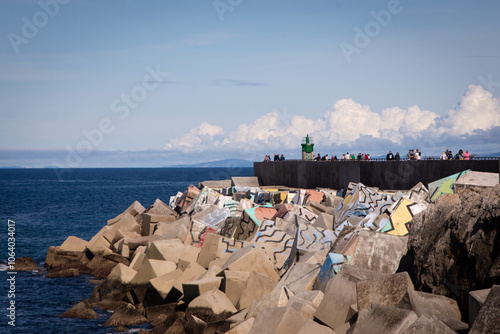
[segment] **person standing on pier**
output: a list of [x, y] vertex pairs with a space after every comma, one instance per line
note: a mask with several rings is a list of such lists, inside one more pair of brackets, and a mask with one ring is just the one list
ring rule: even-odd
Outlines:
[[391, 150], [387, 155], [386, 158], [386, 160], [390, 161], [394, 160], [394, 156]]

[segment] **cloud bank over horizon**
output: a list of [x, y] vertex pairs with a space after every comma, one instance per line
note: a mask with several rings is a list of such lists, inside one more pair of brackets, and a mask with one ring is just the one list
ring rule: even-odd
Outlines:
[[[185, 134], [171, 140], [162, 148], [167, 151], [185, 153], [224, 152], [257, 153], [276, 151], [284, 152], [299, 151], [302, 137], [308, 134], [314, 138], [317, 147], [323, 152], [351, 149], [371, 153], [382, 154], [392, 148], [404, 148], [425, 147], [426, 154], [439, 154], [447, 146], [464, 145], [469, 144], [484, 151], [499, 150], [500, 140], [496, 127], [500, 127], [500, 99], [479, 85], [470, 85], [458, 104], [445, 115], [440, 116], [431, 111], [423, 109], [415, 105], [405, 109], [396, 106], [383, 109], [380, 114], [371, 110], [369, 106], [358, 103], [352, 99], [342, 99], [335, 102], [331, 109], [326, 111], [321, 119], [310, 119], [304, 116], [292, 116], [279, 111], [273, 111], [262, 116], [249, 123], [242, 123], [235, 130], [226, 131], [218, 125], [205, 122], [193, 128]], [[489, 140], [479, 140], [482, 136]]]
[[477, 85], [470, 85], [455, 107], [442, 116], [415, 105], [405, 109], [396, 106], [383, 109], [380, 113], [371, 110], [370, 106], [361, 104], [351, 99], [340, 99], [318, 119], [288, 114], [286, 109], [273, 111], [261, 116], [250, 122], [239, 124], [235, 129], [227, 130], [216, 124], [202, 122], [180, 136], [170, 139], [162, 148], [139, 150], [106, 150], [93, 149], [85, 154], [77, 155], [75, 150], [56, 149], [50, 150], [30, 150], [0, 149], [0, 166], [12, 166], [35, 167], [55, 166], [68, 168], [89, 167], [159, 167], [180, 164], [190, 164], [234, 158], [260, 162], [266, 154], [283, 153], [289, 159], [300, 159], [302, 138], [307, 134], [314, 138], [316, 153], [340, 156], [344, 152], [356, 152], [369, 153], [373, 156], [384, 156], [390, 150], [404, 154], [411, 148], [418, 148], [427, 156], [436, 156], [449, 147], [454, 153], [460, 149], [467, 149], [473, 154], [500, 153], [500, 98], [495, 98], [492, 93]]

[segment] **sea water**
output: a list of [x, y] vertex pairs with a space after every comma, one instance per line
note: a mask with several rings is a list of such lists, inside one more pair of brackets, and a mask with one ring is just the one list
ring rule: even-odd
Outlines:
[[[42, 268], [49, 246], [62, 244], [70, 234], [89, 241], [109, 220], [122, 212], [137, 199], [146, 209], [158, 198], [168, 204], [170, 197], [187, 189], [190, 184], [198, 185], [200, 181], [229, 179], [233, 176], [253, 176], [253, 168], [116, 168], [59, 170], [55, 169], [0, 169], [0, 262], [0, 333], [112, 333], [114, 328], [102, 326], [111, 313], [99, 311], [100, 319], [88, 320], [63, 318], [59, 315], [82, 300], [89, 298], [94, 286], [88, 284], [91, 276], [83, 275], [71, 278], [45, 278], [43, 272], [19, 272], [10, 275], [6, 265], [9, 255], [9, 248], [15, 252], [15, 257], [32, 257]], [[13, 300], [15, 304], [15, 320], [8, 316], [13, 310], [8, 310]], [[134, 326], [131, 331], [137, 331], [142, 326]], [[8, 279], [14, 277], [14, 285]]]

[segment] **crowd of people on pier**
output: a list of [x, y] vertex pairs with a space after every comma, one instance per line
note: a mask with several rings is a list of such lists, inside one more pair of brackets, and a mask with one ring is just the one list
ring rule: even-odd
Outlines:
[[453, 153], [448, 149], [445, 150], [447, 151], [443, 151], [440, 157], [440, 160], [470, 160], [472, 157], [467, 149], [465, 154], [461, 148], [454, 156]]
[[264, 161], [264, 162], [281, 161], [285, 161], [285, 158], [283, 154], [276, 154], [275, 152], [273, 160], [270, 155], [266, 155]]
[[[357, 155], [347, 152], [338, 159], [336, 155], [328, 156], [328, 154], [323, 156], [319, 153], [313, 156], [312, 160], [315, 161], [363, 161], [367, 161], [372, 160], [369, 153], [360, 153]], [[391, 149], [384, 160], [390, 161], [411, 160], [423, 160], [422, 152], [418, 149], [410, 149], [403, 159], [398, 151], [394, 155]], [[461, 148], [454, 156], [451, 150], [447, 149], [439, 156], [439, 160], [469, 160], [474, 157], [466, 149], [465, 154]], [[285, 161], [284, 155], [275, 153], [273, 160], [270, 155], [266, 155], [264, 160], [265, 162], [280, 161]], [[434, 157], [430, 157], [427, 159], [431, 159]], [[376, 159], [380, 161], [384, 159]]]

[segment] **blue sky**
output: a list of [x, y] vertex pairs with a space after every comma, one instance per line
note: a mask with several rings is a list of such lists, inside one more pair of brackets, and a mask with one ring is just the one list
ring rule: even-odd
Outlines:
[[155, 166], [232, 158], [262, 160], [264, 154], [282, 153], [291, 158], [300, 158], [300, 139], [308, 133], [314, 136], [318, 153], [339, 155], [348, 151], [384, 154], [390, 149], [403, 152], [418, 147], [427, 155], [436, 155], [446, 148], [482, 153], [500, 152], [500, 2], [453, 0], [431, 1], [390, 0], [270, 1], [248, 0], [182, 1], [3, 0], [0, 4], [0, 166], [44, 167]]

